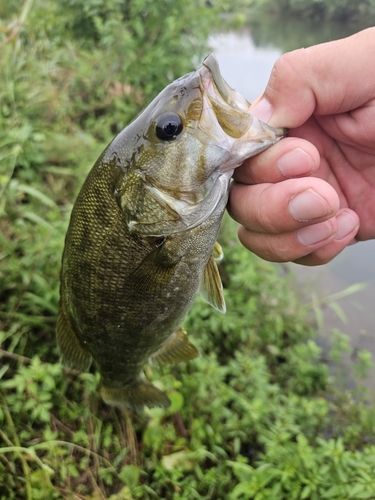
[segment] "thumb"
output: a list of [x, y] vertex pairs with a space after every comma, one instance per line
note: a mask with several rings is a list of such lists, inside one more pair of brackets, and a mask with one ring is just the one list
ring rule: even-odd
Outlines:
[[270, 78], [264, 93], [252, 106], [251, 113], [258, 118], [275, 127], [281, 127], [294, 128], [301, 125], [314, 113], [324, 115], [346, 112], [362, 105], [375, 97], [375, 71], [373, 62], [375, 38], [375, 28], [369, 28], [347, 38], [310, 47], [306, 49], [299, 49], [281, 56], [276, 62], [271, 73]]

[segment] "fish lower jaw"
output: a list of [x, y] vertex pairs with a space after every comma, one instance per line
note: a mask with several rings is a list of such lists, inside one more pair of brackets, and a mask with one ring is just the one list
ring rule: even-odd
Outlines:
[[252, 126], [246, 134], [240, 139], [233, 140], [231, 147], [229, 160], [221, 165], [220, 169], [224, 172], [228, 172], [232, 171], [243, 163], [247, 159], [256, 155], [267, 149], [284, 137], [286, 133], [286, 129], [275, 129], [262, 122], [257, 120], [258, 124], [256, 128]]

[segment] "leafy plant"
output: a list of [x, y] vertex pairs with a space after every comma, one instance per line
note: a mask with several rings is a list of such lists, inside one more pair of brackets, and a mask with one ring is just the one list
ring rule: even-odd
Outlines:
[[[193, 54], [200, 58], [209, 32], [216, 26], [219, 10], [200, 1], [100, 0], [78, 1], [4, 0], [0, 6], [1, 81], [0, 86], [0, 394], [0, 500], [37, 499], [130, 499], [317, 498], [372, 498], [374, 494], [374, 411], [363, 393], [355, 400], [351, 393], [334, 388], [306, 312], [276, 268], [254, 257], [235, 241], [235, 224], [226, 218], [221, 235], [225, 256], [221, 269], [228, 311], [224, 316], [199, 299], [183, 325], [201, 352], [200, 359], [161, 370], [146, 366], [147, 377], [168, 393], [173, 405], [167, 410], [155, 409], [138, 414], [104, 405], [97, 394], [98, 375], [66, 369], [58, 361], [54, 332], [59, 296], [60, 259], [71, 207], [80, 184], [107, 141], [131, 119], [169, 80], [194, 68]], [[338, 335], [330, 356], [339, 361], [346, 346], [344, 337]], [[368, 352], [358, 355], [358, 373], [361, 378], [372, 363]]]

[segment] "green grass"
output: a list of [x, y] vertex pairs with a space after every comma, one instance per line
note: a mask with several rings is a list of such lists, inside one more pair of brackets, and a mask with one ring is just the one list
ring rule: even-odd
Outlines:
[[[154, 409], [137, 414], [104, 405], [97, 394], [98, 376], [94, 369], [86, 374], [61, 367], [55, 343], [55, 325], [59, 299], [59, 273], [64, 237], [75, 196], [87, 173], [107, 142], [171, 79], [192, 69], [191, 54], [203, 55], [208, 33], [217, 25], [219, 12], [201, 2], [167, 1], [133, 1], [11, 1], [0, 5], [0, 74], [0, 500], [62, 499], [269, 499], [374, 498], [374, 407], [361, 395], [334, 388], [322, 352], [314, 338], [314, 328], [306, 318], [306, 310], [291, 290], [288, 279], [279, 276], [278, 269], [256, 258], [237, 243], [235, 223], [226, 218], [220, 238], [226, 256], [220, 266], [228, 312], [224, 316], [199, 299], [183, 325], [202, 354], [197, 360], [161, 370], [146, 367], [146, 376], [168, 393], [173, 405], [168, 410]], [[339, 361], [348, 341], [339, 335], [329, 355]], [[367, 351], [359, 355], [358, 373], [364, 377], [371, 362]]]

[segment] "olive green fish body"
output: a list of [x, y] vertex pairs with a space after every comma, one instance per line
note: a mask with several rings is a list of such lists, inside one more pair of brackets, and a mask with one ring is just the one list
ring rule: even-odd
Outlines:
[[[66, 312], [68, 320], [74, 325], [83, 348], [88, 350], [103, 370], [108, 370], [109, 365], [116, 374], [116, 381], [129, 384], [139, 372], [134, 370], [134, 366], [143, 366], [148, 358], [179, 325], [194, 301], [200, 287], [202, 273], [211, 255], [225, 206], [225, 198], [223, 198], [221, 212], [216, 212], [201, 225], [188, 232], [169, 236], [164, 239], [141, 237], [130, 233], [123, 219], [120, 208], [107, 189], [97, 189], [97, 179], [93, 186], [87, 181], [75, 205], [64, 251], [61, 288], [61, 309]], [[87, 199], [92, 199], [92, 205], [87, 209]], [[81, 202], [86, 208], [81, 211]], [[79, 324], [73, 319], [79, 317]], [[108, 172], [112, 166], [106, 166]], [[122, 368], [116, 369], [117, 363]]]
[[123, 405], [132, 408], [147, 406], [169, 406], [168, 397], [144, 379], [143, 366], [149, 359], [160, 364], [191, 360], [199, 354], [180, 326], [199, 291], [217, 310], [226, 311], [221, 283], [215, 260], [221, 258], [220, 247], [215, 243], [226, 204], [230, 179], [234, 168], [246, 158], [268, 147], [285, 133], [255, 120], [247, 110], [248, 104], [221, 79], [216, 61], [210, 55], [201, 69], [170, 84], [106, 149], [89, 174], [75, 203], [66, 239], [61, 272], [61, 301], [57, 324], [57, 340], [64, 364], [86, 371], [94, 358], [101, 374], [101, 394], [106, 403]]

